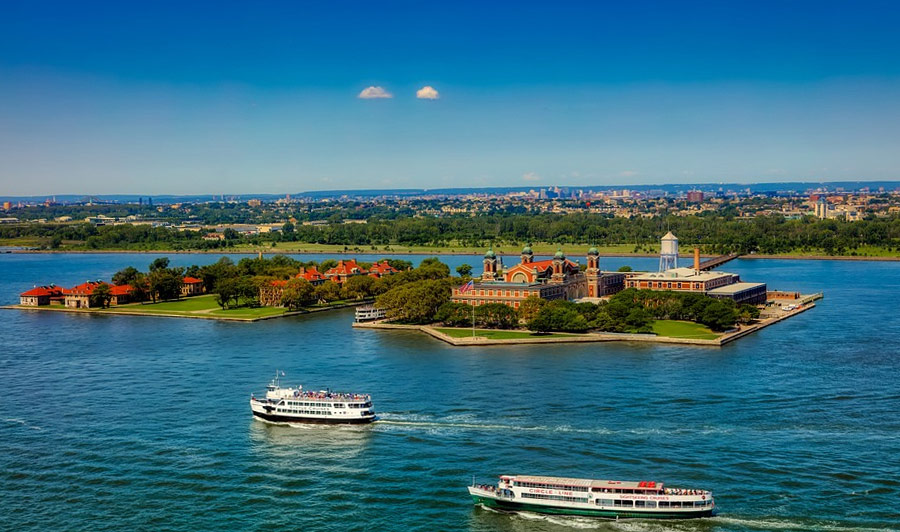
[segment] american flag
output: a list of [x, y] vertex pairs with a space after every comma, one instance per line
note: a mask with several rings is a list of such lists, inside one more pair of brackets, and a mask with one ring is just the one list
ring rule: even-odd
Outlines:
[[459, 287], [459, 294], [463, 294], [466, 293], [472, 289], [474, 285], [474, 282], [475, 281], [471, 280]]

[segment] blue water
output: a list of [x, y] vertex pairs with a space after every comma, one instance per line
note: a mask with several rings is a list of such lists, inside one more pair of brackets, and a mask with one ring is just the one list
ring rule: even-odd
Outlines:
[[[251, 323], [224, 323], [201, 320], [0, 311], [0, 530], [384, 530], [563, 531], [572, 529], [678, 531], [828, 530], [835, 531], [900, 529], [900, 363], [899, 264], [832, 261], [738, 260], [725, 268], [777, 288], [826, 292], [816, 308], [723, 348], [613, 344], [456, 348], [414, 333], [350, 329], [352, 310]], [[473, 507], [464, 489], [474, 475], [486, 482], [502, 472], [656, 481], [714, 490], [722, 514], [714, 519], [678, 522], [608, 522], [589, 519], [500, 514]], [[286, 370], [290, 383], [370, 392], [383, 421], [361, 428], [271, 426], [251, 419], [247, 402], [251, 391], [261, 391], [276, 367]], [[16, 294], [38, 283], [70, 284], [103, 277], [131, 263], [145, 268], [154, 255], [18, 255], [0, 254], [0, 303], [13, 303]], [[654, 259], [609, 259], [604, 266], [655, 267]], [[174, 264], [213, 262], [218, 256], [172, 255]], [[477, 265], [477, 257], [446, 257], [447, 263]]]

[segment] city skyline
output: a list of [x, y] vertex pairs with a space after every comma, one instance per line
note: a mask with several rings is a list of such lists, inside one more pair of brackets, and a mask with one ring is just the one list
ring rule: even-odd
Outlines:
[[842, 5], [801, 2], [676, 6], [652, 3], [624, 7], [574, 3], [554, 8], [536, 4], [435, 6], [407, 3], [335, 7], [271, 4], [252, 12], [237, 3], [208, 8], [160, 3], [153, 12], [109, 3], [6, 6], [0, 24], [0, 168], [1, 196], [32, 196], [59, 194], [274, 194], [295, 191], [466, 187], [625, 186], [671, 183], [896, 180], [900, 158], [895, 149], [900, 111], [900, 45], [893, 36], [900, 9], [888, 2]]

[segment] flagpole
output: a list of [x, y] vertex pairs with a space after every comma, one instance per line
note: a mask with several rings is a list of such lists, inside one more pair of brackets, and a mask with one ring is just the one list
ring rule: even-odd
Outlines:
[[472, 327], [473, 339], [474, 339], [476, 335], [475, 330], [475, 301], [473, 298], [472, 303]]

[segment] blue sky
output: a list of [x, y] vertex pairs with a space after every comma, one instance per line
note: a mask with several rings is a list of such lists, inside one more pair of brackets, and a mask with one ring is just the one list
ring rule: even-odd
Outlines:
[[[119, 3], [7, 1], [0, 8], [0, 195], [134, 193], [279, 193], [326, 189], [485, 186], [593, 185], [677, 182], [820, 181], [854, 179], [899, 179], [900, 151], [900, 4], [893, 2], [654, 2], [430, 3], [420, 2], [361, 2]], [[366, 87], [382, 87], [393, 98], [364, 99], [357, 97]], [[415, 92], [428, 85], [438, 91], [438, 99], [418, 99]]]

